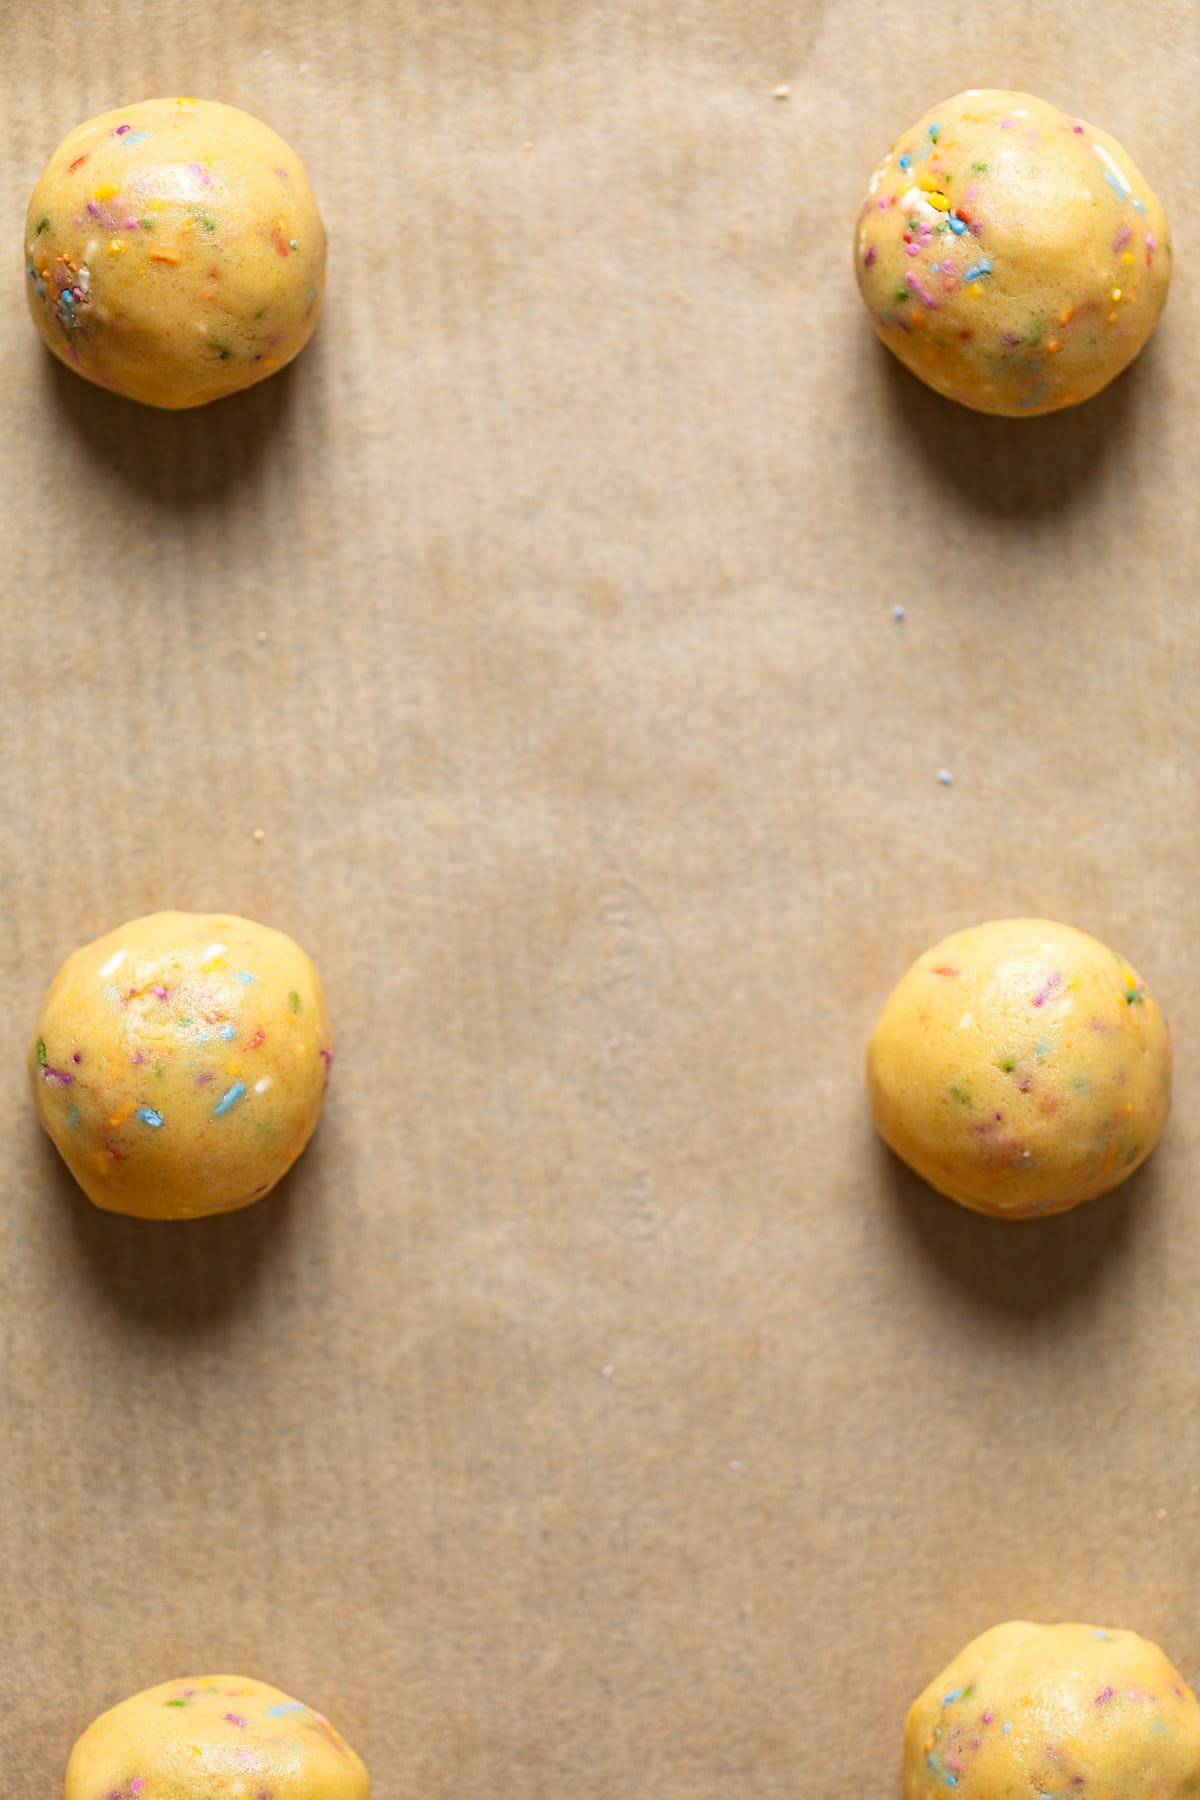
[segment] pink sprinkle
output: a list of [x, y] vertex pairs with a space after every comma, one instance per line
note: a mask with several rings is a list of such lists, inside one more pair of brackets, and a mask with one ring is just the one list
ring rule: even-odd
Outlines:
[[906, 252], [911, 257], [915, 257], [920, 254], [920, 246], [916, 244], [911, 243], [906, 246]]
[[982, 1715], [982, 1720], [984, 1724], [992, 1722], [994, 1716], [993, 1712], [989, 1707]]
[[1076, 124], [1073, 128], [1075, 134], [1083, 135], [1084, 130], [1083, 125]]
[[963, 1773], [965, 1766], [961, 1760], [947, 1756], [944, 1760], [948, 1766], [957, 1774]]
[[210, 185], [210, 177], [199, 163], [193, 162], [188, 164], [189, 171], [193, 173], [201, 183], [202, 187]]
[[196, 1077], [195, 1084], [198, 1088], [211, 1082], [213, 1078], [212, 1071], [207, 1071]]
[[1126, 225], [1118, 235], [1113, 244], [1113, 250], [1118, 251], [1122, 249], [1125, 244], [1129, 242], [1132, 236], [1132, 229]]
[[875, 263], [877, 253], [874, 245], [869, 246], [865, 254], [865, 266], [870, 267]]
[[156, 985], [152, 990], [153, 994], [162, 1001], [166, 1000], [168, 995], [168, 991], [163, 985]]
[[82, 1060], [82, 1056], [81, 1052], [77, 1051], [73, 1053], [73, 1059], [74, 1063], [79, 1064]]
[[138, 230], [138, 219], [127, 219], [124, 223], [123, 228], [127, 230]]
[[1114, 1688], [1109, 1684], [1097, 1695], [1094, 1704], [1098, 1706], [1105, 1704], [1114, 1696], [1115, 1692]]
[[931, 293], [923, 285], [914, 272], [909, 272], [906, 278], [907, 283], [916, 291], [929, 310], [937, 310], [938, 303]]
[[1033, 1005], [1039, 1008], [1043, 1006], [1048, 998], [1062, 985], [1062, 975], [1055, 971], [1048, 979], [1040, 991], [1033, 999]]
[[247, 1722], [244, 1718], [232, 1713], [228, 1713], [224, 1716], [226, 1721], [231, 1723], [239, 1727], [245, 1727]]
[[131, 1786], [131, 1792], [135, 1794], [140, 1793], [144, 1783], [144, 1778], [139, 1776], [132, 1781]]
[[979, 1737], [972, 1739], [972, 1748], [977, 1749], [981, 1747], [982, 1741]]
[[1014, 127], [1015, 121], [1008, 119], [1000, 122], [1002, 129], [1011, 129]]
[[319, 1054], [326, 1064], [327, 1069], [332, 1068], [333, 1058], [333, 1051], [329, 1048], [321, 1048]]
[[143, 1052], [139, 1051], [132, 1059], [133, 1066], [138, 1066], [145, 1061], [145, 1056]]
[[129, 123], [122, 123], [113, 129], [112, 135], [121, 136], [129, 132], [132, 128]]

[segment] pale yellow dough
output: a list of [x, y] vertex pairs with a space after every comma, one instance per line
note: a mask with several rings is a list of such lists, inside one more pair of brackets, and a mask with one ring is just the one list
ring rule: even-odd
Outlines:
[[1164, 209], [1125, 149], [1107, 133], [1028, 94], [983, 88], [959, 94], [931, 109], [896, 144], [875, 171], [859, 211], [854, 262], [863, 298], [878, 336], [912, 372], [944, 395], [984, 412], [1027, 417], [1074, 404], [1096, 394], [1136, 357], [1160, 318], [1171, 277], [1171, 242]]
[[1125, 1629], [1108, 1631], [1081, 1624], [1039, 1625], [1014, 1621], [994, 1627], [969, 1643], [912, 1705], [905, 1732], [903, 1800], [1105, 1800], [1183, 1800], [1200, 1792], [1200, 1707], [1181, 1676], [1158, 1646]]
[[25, 224], [26, 291], [32, 317], [53, 354], [86, 378], [146, 404], [173, 409], [197, 406], [248, 387], [285, 365], [305, 346], [319, 318], [325, 281], [325, 232], [303, 166], [277, 133], [245, 112], [213, 102], [182, 97], [145, 101], [98, 116], [73, 130], [56, 149], [32, 194]]
[[304, 1148], [318, 1120], [334, 1051], [324, 993], [311, 959], [289, 936], [234, 915], [165, 912], [134, 920], [72, 954], [59, 970], [42, 1003], [27, 1064], [38, 1116], [79, 1184], [100, 1208], [151, 1218], [186, 1218], [241, 1208], [270, 1191]]
[[1044, 920], [997, 920], [950, 936], [919, 958], [889, 997], [867, 1048], [867, 1081], [875, 1122], [886, 1143], [931, 1185], [967, 1207], [1002, 1217], [1023, 1218], [1064, 1210], [1119, 1185], [1151, 1153], [1171, 1103], [1172, 1051], [1166, 1020], [1135, 970], [1116, 952], [1079, 930]]
[[364, 1764], [331, 1724], [316, 1710], [265, 1683], [238, 1676], [210, 1675], [171, 1681], [136, 1694], [98, 1717], [74, 1744], [66, 1774], [63, 1800], [369, 1800], [369, 1782]]

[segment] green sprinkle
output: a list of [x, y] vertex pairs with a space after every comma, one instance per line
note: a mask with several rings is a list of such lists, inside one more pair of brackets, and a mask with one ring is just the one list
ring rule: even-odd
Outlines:
[[1135, 1162], [1140, 1153], [1140, 1146], [1134, 1146], [1127, 1154], [1125, 1158], [1125, 1165], [1128, 1166]]
[[289, 992], [288, 998], [291, 1009], [294, 1014], [298, 1014], [301, 1010], [301, 1001], [300, 996], [297, 990], [294, 989]]
[[1006, 1057], [1002, 1059], [998, 1065], [1002, 1072], [1009, 1073], [1014, 1072], [1016, 1065], [1015, 1060], [1011, 1057]]
[[982, 162], [976, 162], [971, 165], [972, 173], [983, 174], [988, 172], [989, 164]]
[[49, 228], [51, 222], [49, 216], [43, 216], [36, 228], [36, 234], [40, 235]]
[[265, 316], [267, 309], [266, 307], [261, 307], [254, 315], [255, 319], [260, 319]]
[[217, 352], [220, 360], [224, 361], [229, 360], [232, 354], [231, 350], [225, 345], [218, 340], [213, 339], [209, 341], [209, 347]]
[[199, 215], [200, 222], [203, 228], [210, 233], [215, 231], [215, 221], [209, 217], [204, 215]]
[[164, 1704], [169, 1707], [185, 1707], [188, 1703], [186, 1699], [182, 1698], [168, 1699]]
[[153, 1073], [157, 1077], [162, 1077], [165, 1073], [165, 1065], [160, 1063], [154, 1067]]
[[1143, 994], [1135, 987], [1131, 984], [1129, 984], [1124, 995], [1127, 1005], [1139, 1004], [1143, 1002]]
[[39, 1068], [45, 1069], [47, 1065], [47, 1058], [46, 1047], [43, 1039], [39, 1037], [36, 1044], [37, 1058]]
[[193, 1022], [190, 1017], [183, 1017], [181, 1016], [177, 1018], [177, 1024], [182, 1028], [187, 1028], [191, 1026]]
[[1073, 1084], [1077, 1091], [1084, 1092], [1090, 1091], [1090, 1081], [1088, 1076], [1082, 1074], [1075, 1077]]
[[976, 1684], [972, 1683], [964, 1690], [961, 1696], [963, 1700], [971, 1699], [976, 1694]]
[[153, 231], [155, 223], [152, 217], [146, 216], [139, 221], [141, 228], [147, 231]]
[[1030, 346], [1036, 346], [1041, 343], [1044, 333], [1045, 328], [1044, 321], [1039, 321], [1032, 329], [1027, 340]]
[[910, 297], [909, 293], [907, 289], [898, 289], [893, 296], [896, 303], [907, 301]]
[[972, 1107], [973, 1103], [969, 1092], [957, 1086], [951, 1086], [949, 1090], [950, 1096], [959, 1104], [968, 1108]]

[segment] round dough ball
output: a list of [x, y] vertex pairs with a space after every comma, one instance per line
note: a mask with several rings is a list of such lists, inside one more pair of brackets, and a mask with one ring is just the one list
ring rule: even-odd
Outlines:
[[183, 98], [151, 100], [106, 113], [72, 130], [55, 151], [33, 192], [26, 219], [26, 292], [33, 319], [53, 354], [86, 378], [146, 404], [173, 409], [197, 406], [247, 388], [282, 367], [302, 350], [319, 318], [325, 281], [325, 231], [303, 168], [291, 148], [265, 124], [238, 110], [218, 103]]
[[867, 1081], [875, 1123], [888, 1145], [932, 1186], [967, 1207], [1008, 1219], [1063, 1211], [1119, 1185], [1151, 1152], [1169, 1111], [1173, 1053], [1166, 1020], [1136, 972], [1117, 953], [1081, 931], [1045, 920], [993, 921], [948, 937], [916, 961], [889, 997], [867, 1048]]
[[878, 336], [910, 370], [940, 393], [983, 412], [1029, 417], [1084, 401], [1102, 389], [1139, 354], [1165, 305], [1171, 270], [1171, 244], [1164, 210], [1127, 153], [1113, 137], [1029, 95], [991, 89], [965, 91], [931, 110], [899, 140], [872, 177], [858, 217], [855, 263], [860, 289]]
[[64, 962], [43, 1000], [28, 1064], [37, 1115], [80, 1185], [99, 1208], [150, 1218], [187, 1218], [244, 1207], [268, 1192], [299, 1156], [316, 1126], [333, 1057], [330, 1023], [318, 974], [306, 953], [286, 934], [232, 915], [165, 912], [134, 920], [75, 952]]
[[1127, 1630], [1102, 1631], [1082, 1624], [1039, 1625], [1015, 1621], [992, 1628], [968, 1644], [911, 1706], [905, 1733], [903, 1800], [983, 1800], [1006, 1800], [1010, 1796], [1073, 1796], [1130, 1800], [1180, 1800], [1197, 1792], [1200, 1781], [1200, 1705], [1159, 1647]]
[[316, 1710], [265, 1683], [237, 1676], [213, 1675], [172, 1680], [133, 1696], [96, 1718], [74, 1745], [67, 1768], [63, 1800], [217, 1800], [217, 1796], [256, 1800], [369, 1800], [369, 1780], [364, 1764], [331, 1724]]

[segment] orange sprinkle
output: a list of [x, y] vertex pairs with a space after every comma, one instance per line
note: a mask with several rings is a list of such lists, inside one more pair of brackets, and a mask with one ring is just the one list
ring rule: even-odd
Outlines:
[[104, 1150], [97, 1150], [95, 1159], [98, 1169], [103, 1176], [107, 1176], [110, 1172], [110, 1163]]
[[1046, 350], [1050, 353], [1056, 353], [1060, 351], [1062, 347], [1060, 341], [1056, 338], [1052, 338], [1046, 341]]
[[69, 164], [69, 173], [75, 170], [88, 160], [88, 153], [85, 153]]
[[1107, 321], [1110, 325], [1118, 322], [1119, 315], [1115, 310], [1107, 316]]
[[128, 1103], [109, 1118], [109, 1126], [115, 1129], [131, 1116], [135, 1109], [134, 1103]]
[[1070, 305], [1065, 305], [1058, 314], [1059, 323], [1064, 326], [1068, 324], [1074, 316], [1075, 308]]
[[171, 265], [178, 265], [180, 258], [175, 252], [163, 250], [155, 250], [150, 253], [150, 260]]
[[1111, 1171], [1115, 1164], [1117, 1156], [1117, 1150], [1114, 1144], [1109, 1150], [1104, 1161], [1103, 1168], [1103, 1172], [1107, 1173]]

